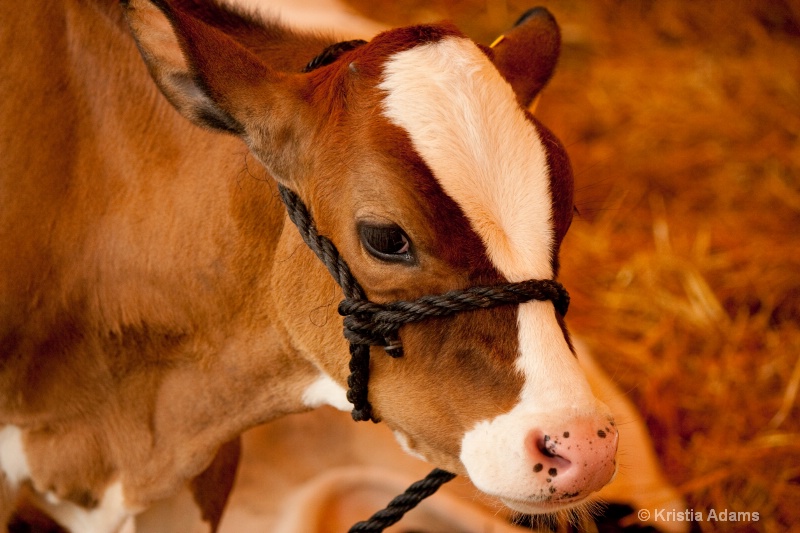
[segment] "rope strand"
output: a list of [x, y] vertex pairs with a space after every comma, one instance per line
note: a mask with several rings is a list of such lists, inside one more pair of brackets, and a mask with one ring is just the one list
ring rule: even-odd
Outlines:
[[395, 301], [383, 305], [368, 301], [348, 298], [339, 303], [338, 312], [344, 316], [345, 336], [350, 342], [382, 346], [392, 344], [400, 327], [408, 323], [418, 322], [430, 317], [446, 317], [460, 312], [494, 307], [501, 305], [518, 304], [533, 300], [546, 301], [553, 301], [557, 311], [563, 316], [567, 311], [569, 304], [569, 296], [561, 284], [553, 280], [531, 280], [518, 283], [469, 288], [464, 290], [451, 291], [440, 295], [426, 295], [414, 301]]
[[[279, 191], [290, 218], [297, 227], [304, 241], [325, 265], [337, 284], [341, 287], [346, 298], [361, 301], [366, 301], [366, 294], [351, 272], [348, 266], [330, 239], [319, 234], [307, 208], [296, 194], [279, 183]], [[347, 400], [354, 405], [350, 415], [356, 421], [377, 420], [373, 417], [372, 408], [368, 400], [368, 387], [370, 360], [369, 343], [350, 343], [350, 373], [347, 380], [348, 387]]]
[[396, 523], [410, 510], [417, 506], [421, 501], [434, 493], [445, 483], [453, 479], [456, 475], [440, 469], [435, 469], [422, 480], [416, 482], [409, 486], [404, 493], [394, 498], [385, 509], [377, 512], [367, 520], [357, 523], [349, 529], [348, 533], [380, 533], [386, 528]]

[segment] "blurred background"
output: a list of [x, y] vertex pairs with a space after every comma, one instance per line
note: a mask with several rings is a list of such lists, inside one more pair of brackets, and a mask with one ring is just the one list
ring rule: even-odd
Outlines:
[[[567, 145], [575, 172], [578, 215], [562, 250], [562, 280], [574, 296], [567, 323], [589, 343], [600, 363], [640, 408], [667, 474], [695, 511], [720, 510], [759, 512], [759, 522], [702, 522], [694, 525], [699, 531], [800, 531], [800, 148], [800, 2], [695, 2], [598, 0], [591, 2], [541, 2], [555, 15], [563, 30], [562, 56], [556, 75], [543, 95], [536, 114]], [[451, 19], [476, 41], [488, 44], [533, 4], [514, 0], [347, 0], [362, 15], [393, 25]]]

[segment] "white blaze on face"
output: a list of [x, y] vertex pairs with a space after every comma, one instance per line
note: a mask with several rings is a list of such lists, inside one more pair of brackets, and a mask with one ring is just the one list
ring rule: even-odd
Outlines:
[[[444, 191], [459, 205], [486, 247], [488, 257], [503, 276], [513, 282], [554, 277], [551, 262], [553, 244], [552, 201], [546, 150], [534, 125], [527, 119], [511, 88], [483, 52], [467, 38], [449, 37], [395, 54], [387, 61], [380, 89], [384, 90], [384, 115], [404, 130]], [[519, 354], [516, 366], [526, 379], [519, 403], [512, 411], [481, 423], [463, 437], [461, 459], [474, 483], [485, 492], [527, 501], [531, 498], [529, 468], [524, 468], [525, 438], [531, 431], [551, 421], [554, 413], [577, 415], [596, 413], [598, 406], [562, 333], [551, 302], [531, 302], [518, 306]]]
[[385, 90], [384, 113], [391, 121], [408, 132], [414, 147], [431, 169], [442, 188], [462, 209], [485, 244], [490, 258], [510, 281], [553, 277], [550, 261], [552, 244], [551, 203], [546, 154], [538, 134], [521, 109], [511, 88], [484, 54], [467, 38], [450, 37], [434, 43], [421, 45], [393, 56], [385, 65], [385, 79], [378, 87]]

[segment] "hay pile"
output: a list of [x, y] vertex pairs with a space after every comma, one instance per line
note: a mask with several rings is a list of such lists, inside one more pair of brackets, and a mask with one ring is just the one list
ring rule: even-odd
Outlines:
[[[800, 531], [800, 125], [800, 3], [773, 2], [754, 5], [726, 2], [601, 2], [548, 5], [563, 26], [565, 45], [558, 73], [543, 98], [538, 114], [568, 146], [576, 173], [577, 206], [580, 211], [564, 246], [562, 279], [574, 297], [568, 320], [573, 330], [585, 337], [606, 369], [640, 407], [669, 478], [679, 487], [694, 511], [759, 512], [759, 522], [699, 522], [702, 531]], [[366, 15], [393, 25], [449, 17], [477, 39], [488, 43], [530, 5], [492, 1], [354, 0], [350, 3]]]

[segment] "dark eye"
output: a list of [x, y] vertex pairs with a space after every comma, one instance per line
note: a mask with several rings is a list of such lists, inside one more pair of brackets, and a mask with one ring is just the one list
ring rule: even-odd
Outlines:
[[358, 228], [361, 241], [367, 251], [372, 255], [380, 260], [394, 262], [412, 262], [413, 258], [410, 241], [406, 234], [400, 227], [393, 225], [377, 225], [362, 223]]

